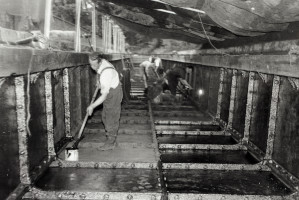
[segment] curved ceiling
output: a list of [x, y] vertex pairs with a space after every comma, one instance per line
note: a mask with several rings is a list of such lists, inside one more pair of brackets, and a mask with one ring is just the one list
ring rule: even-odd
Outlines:
[[226, 39], [233, 39], [242, 36], [255, 36], [262, 35], [269, 32], [282, 31], [288, 27], [289, 22], [299, 21], [299, 1], [293, 0], [261, 0], [257, 1], [251, 0], [93, 0], [98, 10], [103, 13], [110, 15], [117, 23], [132, 30], [149, 36], [158, 38], [182, 40], [194, 43], [205, 43], [209, 39], [213, 41], [222, 41]]

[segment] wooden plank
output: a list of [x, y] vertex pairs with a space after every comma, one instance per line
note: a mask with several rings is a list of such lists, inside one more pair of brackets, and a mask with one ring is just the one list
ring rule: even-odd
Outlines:
[[243, 70], [248, 71], [254, 71], [267, 74], [272, 74], [276, 75], [294, 77], [299, 78], [299, 73], [298, 69], [299, 61], [299, 56], [296, 54], [292, 54], [276, 55], [272, 54], [266, 55], [244, 55], [246, 54], [240, 55], [201, 55], [197, 54], [195, 55], [186, 55], [182, 56], [166, 55], [161, 56], [162, 59], [164, 59], [181, 62], [186, 62], [196, 64], [200, 64], [206, 66], [210, 66], [227, 68]]
[[58, 51], [35, 50], [28, 48], [0, 47], [0, 62], [1, 60], [0, 69], [0, 77], [4, 77], [12, 75], [19, 75], [26, 74], [28, 70], [31, 56], [35, 54], [32, 61], [32, 65], [31, 72], [39, 72], [47, 70], [52, 70], [81, 65], [88, 64], [88, 54], [84, 53], [78, 53]]
[[0, 116], [0, 139], [1, 143], [0, 144], [1, 148], [0, 153], [1, 162], [0, 167], [0, 186], [1, 184], [0, 193], [0, 199], [4, 199], [17, 187], [20, 182], [20, 171], [19, 156], [17, 156], [19, 153], [18, 136], [17, 117], [16, 96], [14, 78], [2, 78], [0, 81], [0, 99], [1, 103], [0, 110], [1, 115]]

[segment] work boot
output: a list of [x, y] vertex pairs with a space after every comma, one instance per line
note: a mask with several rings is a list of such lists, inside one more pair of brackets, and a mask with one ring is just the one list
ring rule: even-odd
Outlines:
[[113, 150], [115, 148], [116, 144], [116, 137], [107, 137], [107, 139], [104, 144], [103, 146], [99, 147], [99, 150], [105, 151], [108, 150]]

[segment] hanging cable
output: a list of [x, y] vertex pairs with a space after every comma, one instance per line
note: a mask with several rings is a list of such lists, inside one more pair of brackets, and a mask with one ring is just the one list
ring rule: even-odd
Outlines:
[[202, 27], [205, 35], [208, 40], [210, 45], [219, 53], [223, 55], [230, 55], [230, 54], [225, 53], [221, 51], [217, 48], [214, 46], [209, 37], [207, 34], [205, 29], [201, 18], [199, 13], [197, 13]]
[[31, 56], [28, 68], [27, 75], [27, 87], [26, 91], [27, 95], [27, 112], [26, 125], [27, 133], [30, 137], [31, 136], [31, 132], [29, 126], [31, 116], [30, 111], [30, 81], [31, 77], [30, 74], [32, 67], [33, 63], [33, 59], [35, 55], [35, 51], [33, 48], [31, 51]]

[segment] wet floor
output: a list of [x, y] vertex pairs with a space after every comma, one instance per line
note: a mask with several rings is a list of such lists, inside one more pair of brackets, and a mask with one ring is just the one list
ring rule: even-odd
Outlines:
[[37, 182], [36, 186], [41, 189], [49, 191], [61, 191], [65, 190], [74, 191], [88, 191], [92, 192], [95, 191], [118, 192], [159, 192], [160, 190], [158, 179], [158, 170], [140, 169], [107, 169], [75, 168], [50, 168], [45, 175]]
[[220, 126], [216, 125], [184, 125], [157, 125], [155, 126], [156, 130], [174, 130], [191, 131], [197, 131], [195, 130], [202, 131], [220, 131], [222, 130]]
[[229, 164], [254, 164], [258, 163], [258, 162], [251, 154], [246, 151], [240, 150], [230, 150], [232, 151], [226, 150], [225, 151], [219, 150], [165, 150], [161, 151], [161, 158], [162, 162], [167, 163], [206, 163]]
[[226, 145], [230, 145], [237, 144], [237, 143], [232, 137], [228, 136], [203, 136], [194, 136], [176, 135], [161, 135], [157, 137], [159, 143], [164, 144], [213, 144]]
[[271, 172], [247, 171], [236, 171], [192, 170], [165, 170], [164, 174], [166, 178], [167, 188], [168, 192], [179, 193], [187, 193], [226, 194], [249, 195], [288, 195], [292, 191], [282, 184]]
[[[234, 171], [179, 169], [163, 170], [159, 164], [172, 163], [233, 164], [253, 165], [259, 162], [247, 150], [211, 150], [206, 149], [198, 150], [159, 149], [160, 144], [190, 144], [233, 145], [238, 144], [231, 136], [225, 135], [222, 128], [215, 124], [211, 116], [203, 112], [198, 111], [191, 101], [183, 98], [179, 105], [174, 109], [166, 102], [152, 106], [153, 113], [149, 113], [150, 108], [143, 96], [143, 85], [138, 78], [134, 77], [132, 93], [132, 100], [123, 107], [120, 122], [120, 127], [117, 140], [118, 144], [114, 150], [100, 152], [99, 148], [105, 140], [105, 135], [104, 127], [101, 122], [101, 110], [97, 111], [85, 128], [85, 137], [79, 145], [79, 162], [80, 168], [70, 167], [63, 168], [53, 167], [48, 170], [35, 186], [44, 191], [58, 191], [111, 192], [138, 193], [162, 193], [167, 197], [167, 192], [176, 193], [219, 194], [254, 195], [287, 195], [292, 192], [269, 171], [248, 171], [238, 170]], [[97, 168], [83, 167], [82, 163], [102, 163], [107, 162], [105, 166], [112, 166], [118, 162], [140, 164], [148, 164], [139, 169], [130, 167], [114, 168]], [[184, 121], [184, 125], [158, 125], [159, 120], [171, 122]], [[184, 131], [186, 135], [163, 134], [163, 131]], [[188, 135], [188, 131], [206, 131], [205, 135]], [[149, 167], [148, 163], [158, 165], [158, 169]], [[152, 116], [156, 126], [152, 128]], [[205, 125], [193, 125], [198, 123], [205, 122]]]

